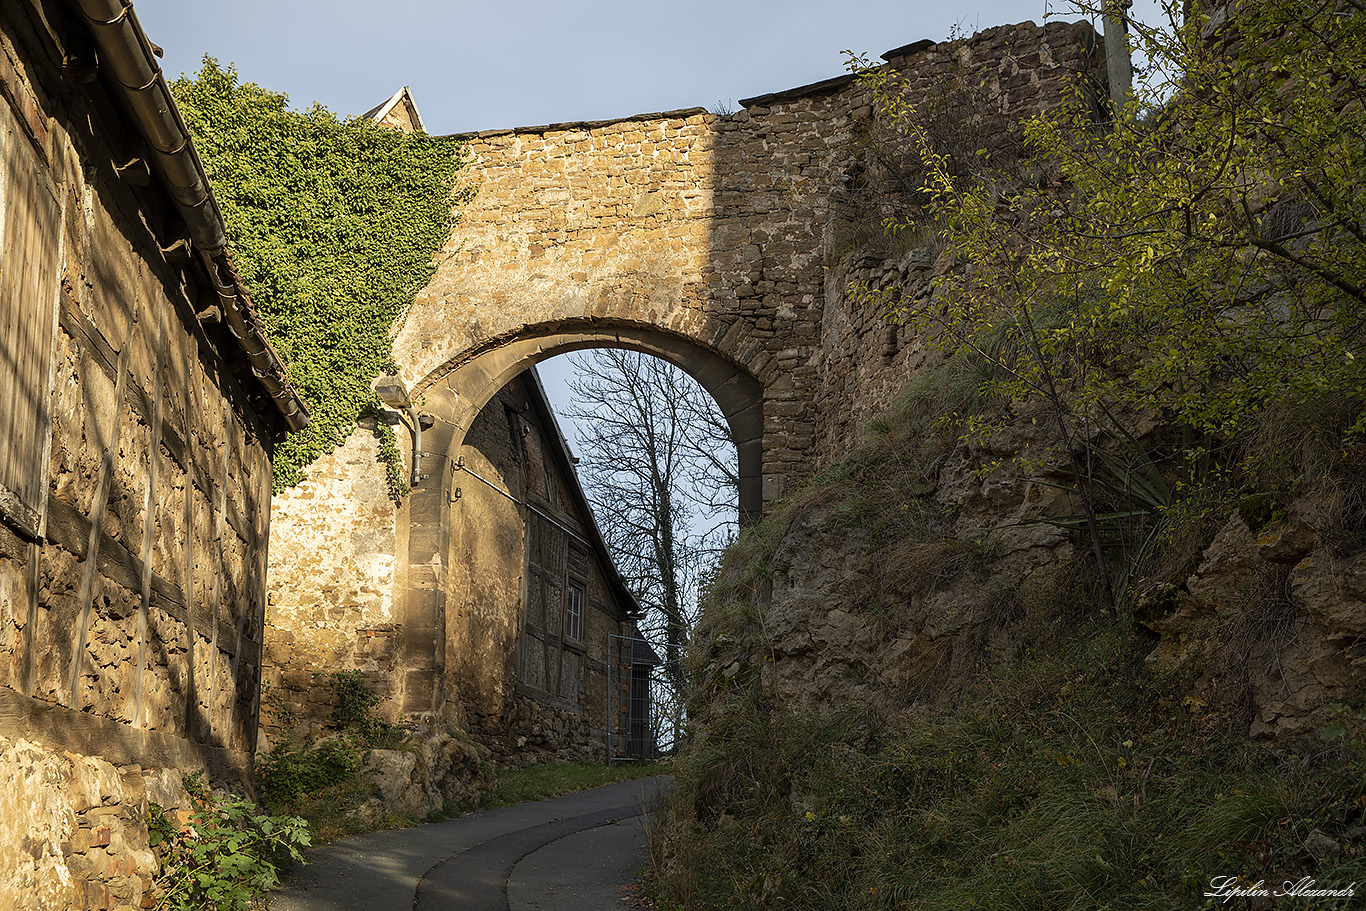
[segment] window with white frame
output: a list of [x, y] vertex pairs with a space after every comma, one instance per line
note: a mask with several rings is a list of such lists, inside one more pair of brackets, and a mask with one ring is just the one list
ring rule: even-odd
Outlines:
[[577, 641], [583, 641], [584, 608], [586, 597], [585, 589], [583, 583], [571, 577], [566, 587], [564, 634], [566, 639]]

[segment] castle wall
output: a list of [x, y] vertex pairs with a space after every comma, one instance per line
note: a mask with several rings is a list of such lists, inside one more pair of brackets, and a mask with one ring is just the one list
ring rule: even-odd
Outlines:
[[[741, 469], [741, 510], [756, 515], [814, 469], [846, 452], [861, 427], [922, 364], [921, 344], [846, 291], [851, 280], [926, 282], [938, 264], [932, 252], [915, 250], [900, 259], [850, 258], [848, 196], [860, 185], [858, 137], [873, 114], [859, 82], [843, 75], [822, 83], [748, 100], [743, 110], [726, 116], [691, 110], [599, 122], [487, 131], [467, 136], [473, 159], [461, 176], [478, 189], [440, 255], [435, 275], [396, 331], [393, 354], [419, 407], [434, 420], [423, 436], [423, 479], [400, 505], [386, 503], [372, 432], [361, 427], [340, 451], [315, 463], [305, 484], [277, 497], [271, 581], [283, 663], [292, 651], [295, 668], [393, 666], [382, 687], [396, 716], [469, 723], [468, 710], [497, 718], [516, 697], [505, 689], [517, 629], [510, 616], [529, 582], [514, 504], [458, 471], [460, 459], [496, 473], [498, 461], [485, 412], [525, 368], [563, 351], [606, 344], [646, 351], [682, 366], [716, 397], [735, 430]], [[942, 44], [914, 44], [888, 55], [923, 101], [933, 99], [948, 79], [978, 82], [986, 114], [1007, 125], [1047, 107], [1099, 66], [1097, 37], [1088, 24], [1024, 24]], [[515, 471], [498, 482], [520, 500], [523, 483]], [[409, 436], [400, 429], [399, 446], [411, 457]]]

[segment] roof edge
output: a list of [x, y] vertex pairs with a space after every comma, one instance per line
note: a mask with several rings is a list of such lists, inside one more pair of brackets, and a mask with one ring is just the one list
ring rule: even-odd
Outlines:
[[189, 242], [199, 257], [222, 307], [225, 325], [249, 363], [254, 380], [267, 395], [289, 431], [300, 431], [310, 424], [309, 410], [290, 382], [286, 368], [265, 335], [261, 321], [234, 266], [227, 243], [224, 219], [193, 141], [156, 58], [157, 51], [145, 33], [129, 0], [70, 0], [100, 54], [99, 70], [112, 94], [121, 100], [125, 114], [154, 153], [149, 156], [155, 178], [186, 224]]
[[581, 485], [572, 454], [555, 415], [535, 365], [525, 371], [534, 404], [549, 428], [553, 430], [554, 445], [553, 452], [576, 504], [585, 516], [584, 526], [594, 547], [599, 550], [605, 565], [608, 585], [624, 600], [627, 616], [638, 617], [644, 612], [635, 596], [628, 588], [605, 541], [592, 508]]
[[360, 115], [360, 119], [369, 120], [378, 124], [388, 115], [399, 102], [405, 100], [414, 117], [416, 130], [424, 133], [428, 132], [419, 110], [411, 93], [409, 86], [404, 85], [384, 102]]
[[463, 140], [515, 134], [535, 134], [557, 131], [591, 129], [627, 123], [666, 119], [680, 119], [701, 114], [706, 115], [711, 113], [707, 109], [700, 107], [694, 107], [661, 112], [638, 114], [623, 118], [589, 121], [576, 121], [533, 126], [516, 127], [464, 132], [448, 134], [443, 138]]

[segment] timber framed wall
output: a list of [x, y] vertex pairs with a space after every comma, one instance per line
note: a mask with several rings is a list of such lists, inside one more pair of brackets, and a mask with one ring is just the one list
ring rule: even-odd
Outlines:
[[161, 787], [158, 803], [174, 801], [180, 772], [207, 768], [212, 778], [248, 781], [255, 744], [275, 419], [259, 412], [262, 390], [244, 388], [234, 376], [235, 344], [219, 327], [200, 324], [201, 294], [184, 259], [175, 262], [175, 243], [184, 230], [173, 204], [147, 173], [123, 168], [138, 143], [123, 109], [73, 63], [90, 54], [88, 31], [66, 6], [39, 0], [0, 9], [0, 332], [0, 871], [0, 908], [102, 908], [141, 903], [156, 865], [146, 847], [147, 788]]

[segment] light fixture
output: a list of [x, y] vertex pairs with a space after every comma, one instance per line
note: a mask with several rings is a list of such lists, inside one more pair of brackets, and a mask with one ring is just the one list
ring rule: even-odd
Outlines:
[[395, 375], [382, 375], [376, 380], [373, 389], [385, 405], [393, 409], [405, 411], [411, 419], [410, 427], [413, 437], [411, 486], [415, 487], [424, 477], [420, 472], [422, 453], [421, 437], [424, 427], [430, 427], [433, 422], [430, 416], [424, 415], [420, 417], [416, 414], [405, 386], [401, 378]]
[[392, 375], [383, 375], [375, 381], [374, 390], [384, 404], [392, 408], [410, 411], [412, 406], [406, 389], [400, 377]]

